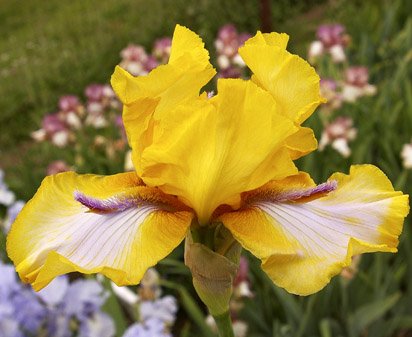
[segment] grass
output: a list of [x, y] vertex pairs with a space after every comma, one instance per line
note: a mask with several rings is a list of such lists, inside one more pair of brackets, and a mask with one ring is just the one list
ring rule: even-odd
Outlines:
[[[0, 44], [2, 48], [0, 55], [0, 124], [8, 126], [0, 134], [0, 148], [2, 152], [15, 144], [28, 139], [29, 132], [37, 128], [44, 114], [54, 111], [59, 96], [70, 93], [81, 95], [86, 85], [95, 82], [108, 82], [115, 65], [120, 61], [119, 51], [130, 43], [139, 43], [149, 49], [155, 39], [164, 36], [171, 36], [176, 23], [186, 25], [200, 34], [211, 49], [218, 27], [228, 22], [234, 22], [240, 29], [253, 32], [259, 28], [259, 12], [258, 1], [239, 2], [234, 0], [225, 1], [211, 0], [194, 1], [178, 0], [137, 0], [133, 1], [127, 0], [51, 0], [40, 3], [34, 0], [17, 1], [17, 0], [2, 1], [0, 12]], [[302, 5], [293, 7], [289, 6], [289, 1], [277, 1], [273, 6], [276, 22], [302, 9]], [[291, 1], [292, 5], [300, 1]]]

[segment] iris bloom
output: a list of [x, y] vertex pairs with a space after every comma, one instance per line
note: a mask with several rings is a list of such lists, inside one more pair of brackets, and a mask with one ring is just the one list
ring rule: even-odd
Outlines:
[[351, 255], [375, 251], [396, 252], [404, 218], [408, 212], [408, 196], [394, 190], [386, 175], [372, 165], [352, 166], [349, 174], [335, 173], [324, 184], [316, 185], [307, 173], [299, 172], [292, 161], [316, 149], [317, 143], [312, 130], [301, 125], [324, 100], [319, 93], [319, 78], [312, 67], [302, 59], [286, 51], [288, 35], [256, 33], [238, 52], [253, 73], [251, 80], [218, 79], [216, 96], [210, 98], [200, 89], [216, 74], [200, 38], [188, 29], [176, 26], [168, 64], [159, 66], [146, 76], [134, 77], [118, 66], [112, 78], [112, 86], [124, 105], [123, 117], [136, 171], [108, 176], [84, 175], [68, 172], [46, 177], [35, 195], [24, 208], [13, 225], [7, 241], [7, 250], [21, 278], [38, 290], [44, 287], [56, 276], [75, 271], [86, 273], [102, 273], [119, 285], [138, 284], [147, 269], [169, 254], [191, 232], [223, 225], [241, 245], [262, 260], [262, 268], [276, 284], [293, 293], [305, 295], [321, 290], [343, 267], [351, 263]]

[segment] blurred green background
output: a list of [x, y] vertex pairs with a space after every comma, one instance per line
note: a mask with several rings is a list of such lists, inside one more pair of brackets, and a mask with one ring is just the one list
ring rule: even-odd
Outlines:
[[[226, 23], [234, 23], [239, 31], [256, 32], [261, 26], [259, 1], [213, 0], [134, 0], [65, 1], [3, 0], [0, 4], [0, 167], [5, 170], [7, 183], [20, 199], [29, 200], [44, 177], [48, 163], [56, 159], [74, 161], [74, 157], [63, 150], [32, 143], [30, 132], [39, 129], [43, 115], [55, 111], [59, 97], [65, 94], [83, 95], [84, 88], [91, 83], [108, 83], [114, 68], [120, 61], [120, 51], [130, 43], [138, 43], [150, 49], [155, 38], [171, 36], [176, 22], [185, 25], [200, 35], [210, 51], [214, 50], [213, 43], [219, 28]], [[272, 0], [271, 5], [272, 30], [287, 33], [291, 36], [289, 49], [305, 58], [310, 42], [314, 40], [317, 27], [323, 23], [340, 23], [346, 26], [351, 42], [348, 48], [350, 63], [368, 66], [370, 73], [370, 83], [377, 85], [377, 94], [340, 109], [338, 114], [352, 117], [359, 134], [351, 144], [352, 156], [344, 158], [330, 148], [310, 155], [298, 161], [300, 168], [310, 173], [317, 182], [323, 181], [334, 171], [346, 172], [352, 163], [372, 163], [378, 165], [389, 177], [397, 189], [412, 194], [412, 172], [403, 167], [400, 155], [403, 145], [412, 139], [412, 0], [352, 0], [323, 1], [319, 0]], [[412, 337], [412, 244], [411, 221], [407, 219], [398, 254], [376, 254], [363, 257], [356, 277], [350, 281], [337, 277], [320, 293], [304, 298], [291, 295], [273, 285], [260, 269], [259, 262], [249, 256], [251, 264], [251, 282], [256, 298], [247, 301], [241, 315], [249, 325], [250, 337], [345, 337]], [[181, 249], [160, 266], [160, 270], [176, 278], [171, 278], [170, 290], [179, 297], [181, 307], [189, 324], [174, 331], [181, 336], [213, 336], [203, 321], [204, 308], [193, 293], [189, 274], [181, 262]], [[83, 153], [84, 161], [79, 171], [106, 174], [122, 171], [123, 162], [109, 162], [103, 155], [98, 158], [91, 149]], [[315, 113], [307, 123], [320, 139], [322, 131], [320, 117]], [[117, 310], [116, 318], [120, 327], [122, 318]], [[108, 311], [116, 311], [114, 304]], [[216, 61], [212, 51], [212, 62]]]

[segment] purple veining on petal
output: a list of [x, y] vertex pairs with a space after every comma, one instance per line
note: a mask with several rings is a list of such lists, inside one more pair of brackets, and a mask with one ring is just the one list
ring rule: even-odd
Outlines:
[[294, 190], [287, 192], [278, 194], [275, 198], [276, 201], [293, 201], [301, 199], [301, 198], [313, 196], [313, 195], [318, 194], [328, 193], [333, 191], [336, 190], [336, 189], [338, 185], [336, 180], [333, 180], [320, 184], [315, 187], [307, 189], [298, 190]]
[[137, 204], [136, 200], [131, 198], [121, 197], [116, 196], [105, 199], [99, 199], [88, 196], [79, 191], [74, 191], [74, 199], [90, 209], [92, 211], [98, 213], [105, 213], [120, 212], [130, 208], [136, 206]]

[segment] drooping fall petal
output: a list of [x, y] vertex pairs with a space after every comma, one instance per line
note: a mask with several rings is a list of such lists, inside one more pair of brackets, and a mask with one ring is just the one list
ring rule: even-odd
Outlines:
[[350, 265], [352, 255], [375, 251], [397, 252], [398, 237], [402, 229], [403, 219], [409, 212], [408, 196], [394, 190], [389, 180], [379, 169], [371, 165], [352, 166], [349, 176], [339, 173], [332, 175], [326, 184], [316, 187], [307, 174], [301, 173], [281, 181], [270, 183], [260, 189], [244, 195], [244, 204], [241, 211], [223, 214], [220, 219], [242, 245], [263, 261], [262, 267], [276, 284], [295, 294], [305, 295], [313, 293], [321, 289], [344, 267]]
[[75, 271], [88, 274], [100, 272], [110, 278], [119, 285], [137, 284], [147, 269], [172, 251], [184, 238], [193, 215], [173, 197], [166, 196], [157, 189], [146, 187], [135, 173], [127, 173], [110, 176], [78, 175], [72, 171], [45, 178], [38, 191], [22, 210], [12, 228], [7, 241], [7, 251], [23, 281], [31, 283], [36, 290], [43, 288], [56, 276]]

